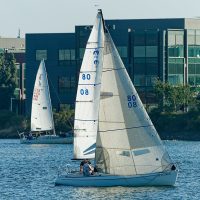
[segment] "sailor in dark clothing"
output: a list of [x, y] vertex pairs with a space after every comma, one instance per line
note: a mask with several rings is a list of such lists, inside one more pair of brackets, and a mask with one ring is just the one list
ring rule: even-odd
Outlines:
[[88, 163], [90, 166], [91, 162], [87, 159], [83, 159], [85, 160], [81, 161], [80, 166], [80, 173], [83, 173], [83, 167], [85, 163]]

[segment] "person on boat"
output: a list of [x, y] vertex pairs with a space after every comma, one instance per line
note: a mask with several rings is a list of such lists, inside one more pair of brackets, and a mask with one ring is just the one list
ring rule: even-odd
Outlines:
[[83, 168], [84, 164], [88, 162], [90, 166], [91, 164], [91, 162], [87, 159], [85, 159], [81, 161], [80, 166], [80, 173], [83, 173]]
[[89, 176], [94, 174], [94, 170], [92, 166], [91, 165], [90, 161], [86, 159], [84, 164], [83, 167], [83, 175], [85, 176]]

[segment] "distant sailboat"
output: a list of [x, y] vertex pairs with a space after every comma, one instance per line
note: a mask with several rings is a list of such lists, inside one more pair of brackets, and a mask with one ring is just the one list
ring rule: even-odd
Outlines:
[[61, 137], [58, 135], [56, 135], [55, 130], [53, 117], [51, 101], [47, 76], [44, 60], [42, 60], [39, 66], [38, 71], [36, 77], [33, 94], [32, 101], [31, 122], [31, 130], [30, 132], [27, 136], [23, 133], [20, 134], [20, 142], [22, 143], [35, 144], [43, 144], [68, 143], [72, 143], [73, 137], [72, 139], [72, 134], [67, 137]]
[[[98, 101], [97, 110], [98, 118], [88, 118], [97, 122], [97, 132], [93, 132], [93, 136], [96, 134], [95, 162], [98, 172], [90, 176], [84, 176], [79, 173], [74, 173], [57, 176], [56, 185], [87, 186], [142, 186], [165, 185], [174, 185], [177, 177], [177, 171], [161, 141], [137, 93], [122, 61], [108, 31], [105, 27], [101, 10], [99, 10], [96, 20], [89, 39], [88, 44], [95, 44], [98, 45], [88, 50], [86, 46], [86, 55], [90, 50], [90, 57], [93, 57], [95, 51], [103, 50], [103, 57], [97, 58], [99, 65], [90, 64], [96, 72], [94, 80], [99, 79], [100, 90], [100, 94], [94, 99]], [[79, 134], [80, 140], [76, 145], [75, 154], [78, 149], [80, 157], [74, 157], [79, 159], [84, 158], [91, 158], [87, 154], [88, 150], [86, 137], [81, 143], [81, 137], [89, 136], [87, 130], [83, 129], [86, 131]], [[91, 102], [91, 88], [86, 84], [84, 89], [89, 91], [87, 97]], [[93, 83], [93, 89], [97, 92], [94, 85]], [[78, 88], [77, 95], [80, 91], [80, 88]], [[79, 109], [75, 112], [81, 112]], [[86, 98], [85, 94], [82, 98]], [[82, 99], [83, 103], [86, 100]], [[102, 59], [103, 62], [101, 66]]]

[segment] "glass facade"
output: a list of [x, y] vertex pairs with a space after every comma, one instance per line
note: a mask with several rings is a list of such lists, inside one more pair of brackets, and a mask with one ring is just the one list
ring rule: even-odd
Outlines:
[[71, 63], [75, 64], [74, 63], [76, 59], [75, 58], [75, 49], [60, 49], [59, 52], [59, 65], [65, 66], [66, 65]]
[[176, 85], [185, 83], [184, 82], [184, 67], [185, 63], [184, 54], [184, 31], [182, 30], [168, 30], [168, 38], [167, 45], [168, 51], [168, 55], [167, 77], [167, 81], [171, 84]]
[[67, 93], [70, 89], [74, 89], [76, 85], [76, 81], [74, 76], [61, 76], [63, 77], [58, 77], [58, 89], [59, 93]]
[[200, 86], [200, 30], [188, 30], [187, 32], [188, 50], [188, 81], [189, 85], [194, 86]]
[[[163, 80], [175, 85], [187, 83], [194, 87], [200, 85], [200, 30], [190, 30], [188, 27], [194, 28], [196, 23], [200, 25], [200, 21], [191, 22], [184, 19], [151, 19], [149, 20], [109, 20], [106, 22], [110, 33], [124, 64], [143, 102], [147, 104], [155, 100], [154, 89], [154, 84], [157, 79]], [[92, 26], [75, 26], [75, 33], [69, 34], [54, 34], [40, 35], [30, 34], [27, 40], [27, 54], [28, 70], [27, 74], [35, 74], [37, 69], [32, 66], [38, 66], [38, 62], [42, 59], [48, 59], [46, 66], [55, 88], [57, 87], [63, 104], [69, 104], [74, 103], [76, 94], [76, 89], [79, 72], [88, 38], [91, 31]], [[31, 101], [32, 89], [34, 84], [32, 79], [27, 79], [28, 87], [27, 96], [29, 97], [28, 101]], [[52, 102], [56, 108], [59, 104], [54, 96]], [[118, 28], [113, 29], [113, 25]], [[53, 46], [49, 44], [53, 41]]]
[[37, 61], [41, 61], [42, 59], [47, 60], [47, 50], [36, 50], [36, 59]]
[[134, 31], [132, 34], [132, 39], [131, 46], [132, 48], [131, 53], [133, 65], [133, 81], [144, 103], [148, 103], [152, 101], [152, 96], [154, 99], [155, 95], [148, 95], [149, 91], [153, 92], [153, 86], [159, 75], [159, 57], [160, 59], [159, 50], [159, 46], [160, 42], [159, 37], [159, 30], [146, 30], [142, 31]]

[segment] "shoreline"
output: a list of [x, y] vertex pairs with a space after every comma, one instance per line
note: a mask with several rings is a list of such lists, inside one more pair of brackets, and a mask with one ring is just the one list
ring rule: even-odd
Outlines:
[[[159, 137], [160, 135], [161, 140], [174, 140], [191, 141], [200, 141], [200, 135], [199, 131], [193, 131], [189, 132], [181, 131], [179, 132], [175, 132], [171, 133], [167, 132], [158, 132]], [[0, 139], [19, 139], [19, 136], [16, 130], [16, 132], [6, 132], [0, 131]]]

